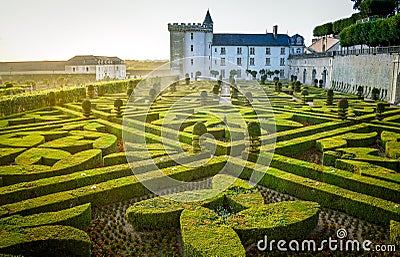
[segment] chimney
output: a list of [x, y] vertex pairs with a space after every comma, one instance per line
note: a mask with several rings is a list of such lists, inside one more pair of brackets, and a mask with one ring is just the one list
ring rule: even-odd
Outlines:
[[278, 32], [278, 27], [279, 26], [275, 25], [273, 27], [273, 34], [276, 39]]

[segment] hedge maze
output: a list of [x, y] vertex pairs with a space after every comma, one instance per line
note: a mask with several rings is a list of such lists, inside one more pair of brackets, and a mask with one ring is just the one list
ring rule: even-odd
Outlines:
[[[261, 94], [250, 81], [240, 81], [230, 89], [232, 105], [220, 104], [221, 85], [207, 81], [177, 82], [164, 89], [160, 77], [141, 81], [137, 80], [101, 83], [82, 88], [70, 89], [63, 93], [37, 95], [38, 104], [22, 95], [2, 102], [7, 108], [1, 111], [0, 129], [0, 255], [9, 256], [194, 256], [281, 256], [280, 251], [265, 252], [257, 248], [257, 242], [266, 236], [274, 240], [313, 239], [318, 242], [336, 235], [337, 229], [346, 229], [348, 239], [362, 241], [368, 239], [377, 244], [400, 244], [400, 109], [387, 105], [377, 113], [377, 103], [349, 94], [336, 93], [327, 101], [327, 91], [316, 87], [301, 86], [300, 91], [286, 83], [277, 89], [273, 84], [262, 85]], [[326, 249], [319, 253], [333, 256], [358, 255], [364, 252], [331, 253]], [[348, 103], [345, 119], [341, 101], [344, 97]], [[177, 184], [164, 184], [163, 176], [174, 179]], [[21, 104], [17, 109], [9, 105], [16, 102]], [[300, 257], [302, 251], [290, 253]], [[243, 88], [252, 93], [244, 95]]]

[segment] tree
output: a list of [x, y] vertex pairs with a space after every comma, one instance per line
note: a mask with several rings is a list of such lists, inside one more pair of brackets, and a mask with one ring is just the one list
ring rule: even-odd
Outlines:
[[272, 71], [268, 70], [266, 73], [270, 78], [275, 74], [274, 71]]
[[395, 10], [397, 6], [398, 2], [397, 0], [363, 0], [362, 2], [358, 4], [358, 10], [359, 8], [362, 13], [364, 13], [369, 16], [377, 15], [381, 17], [386, 17], [389, 15], [394, 14]]
[[266, 73], [265, 69], [261, 69], [259, 72], [260, 75], [265, 75]]
[[253, 77], [255, 79], [257, 75], [257, 71], [253, 70], [255, 71], [251, 71], [251, 74]]
[[216, 78], [219, 74], [219, 72], [215, 70], [211, 70], [210, 73], [212, 76]]

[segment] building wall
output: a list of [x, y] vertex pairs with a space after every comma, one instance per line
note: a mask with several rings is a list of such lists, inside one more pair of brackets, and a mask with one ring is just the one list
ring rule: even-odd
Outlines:
[[[219, 71], [221, 75], [221, 70], [225, 70], [225, 78], [229, 77], [229, 73], [231, 69], [236, 69], [235, 65], [236, 66], [241, 66], [245, 70], [255, 70], [258, 72], [262, 69], [274, 71], [274, 70], [278, 70], [283, 71], [281, 78], [283, 79], [287, 79], [289, 75], [289, 68], [287, 60], [289, 56], [289, 47], [276, 47], [242, 46], [212, 46], [212, 55], [213, 61], [211, 65], [211, 69]], [[225, 58], [226, 66], [221, 66], [221, 59]], [[225, 48], [225, 54], [221, 54], [221, 48]], [[242, 54], [238, 54], [238, 48], [242, 48]], [[285, 48], [285, 53], [281, 55], [281, 48]], [[266, 48], [270, 48], [270, 54], [267, 55]], [[251, 48], [254, 48], [254, 55], [250, 53]], [[238, 65], [238, 58], [241, 58], [241, 65]], [[251, 65], [251, 58], [254, 58], [254, 65]], [[268, 58], [271, 60], [268, 66], [266, 60]], [[283, 65], [281, 65], [281, 58], [283, 58]], [[260, 74], [258, 73], [256, 78], [260, 78]]]
[[400, 59], [399, 54], [378, 54], [374, 55], [370, 55], [350, 55], [313, 58], [309, 57], [297, 58], [290, 58], [290, 71], [292, 75], [297, 75], [299, 80], [304, 83], [303, 78], [302, 70], [307, 69], [307, 74], [305, 84], [312, 84], [312, 78], [310, 75], [310, 70], [316, 70], [317, 79], [326, 68], [327, 72], [326, 88], [334, 88], [339, 91], [356, 94], [358, 86], [362, 86], [364, 90], [364, 94], [367, 98], [371, 98], [371, 92], [374, 87], [381, 90], [380, 98], [391, 103], [397, 104], [400, 103]]
[[203, 32], [187, 31], [184, 35], [184, 39], [185, 45], [184, 50], [186, 59], [184, 61], [184, 74], [188, 74], [193, 79], [197, 71], [201, 71], [201, 76], [210, 76], [211, 62], [211, 51], [212, 37], [212, 33], [208, 32]]
[[333, 62], [333, 57], [307, 58], [295, 58], [291, 58], [288, 60], [289, 64], [290, 74], [291, 75], [297, 76], [297, 80], [304, 84], [310, 85], [314, 85], [314, 79], [323, 80], [325, 88], [330, 88], [331, 84], [333, 71], [332, 72]]

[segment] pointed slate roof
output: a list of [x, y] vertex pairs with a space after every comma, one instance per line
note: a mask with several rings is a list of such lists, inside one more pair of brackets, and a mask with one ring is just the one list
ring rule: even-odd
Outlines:
[[207, 10], [207, 13], [203, 22], [204, 25], [212, 25], [213, 23], [213, 21], [210, 14], [209, 10]]

